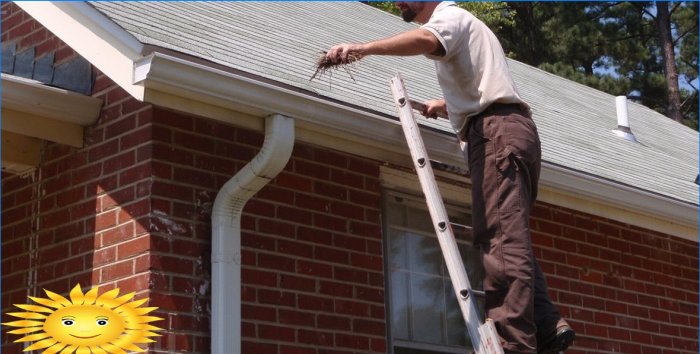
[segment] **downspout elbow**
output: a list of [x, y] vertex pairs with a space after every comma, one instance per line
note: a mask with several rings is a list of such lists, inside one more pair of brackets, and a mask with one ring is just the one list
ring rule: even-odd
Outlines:
[[240, 330], [241, 314], [240, 309], [241, 283], [240, 274], [241, 256], [240, 247], [241, 231], [240, 224], [243, 208], [248, 200], [280, 173], [290, 159], [295, 137], [293, 119], [276, 114], [265, 118], [265, 140], [259, 153], [221, 188], [215, 200], [212, 211], [212, 276], [211, 349], [214, 354], [239, 354], [241, 350], [241, 337]]

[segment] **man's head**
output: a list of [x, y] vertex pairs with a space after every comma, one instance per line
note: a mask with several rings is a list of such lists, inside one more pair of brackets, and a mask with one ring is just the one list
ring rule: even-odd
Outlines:
[[409, 22], [415, 21], [421, 23], [426, 23], [429, 19], [434, 9], [438, 3], [432, 2], [404, 2], [400, 1], [395, 3], [401, 12], [401, 15], [404, 21]]

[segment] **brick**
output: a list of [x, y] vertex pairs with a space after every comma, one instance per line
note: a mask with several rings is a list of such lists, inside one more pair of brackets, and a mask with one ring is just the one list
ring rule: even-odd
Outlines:
[[317, 280], [313, 278], [307, 277], [301, 277], [290, 275], [284, 274], [280, 274], [279, 277], [280, 283], [279, 281], [280, 288], [289, 290], [293, 290], [307, 292], [312, 293], [316, 292], [317, 286]]
[[150, 251], [150, 237], [146, 235], [128, 241], [117, 246], [117, 259], [122, 260], [130, 258], [136, 255], [142, 254]]
[[314, 193], [319, 195], [338, 200], [343, 201], [347, 200], [347, 190], [344, 186], [336, 185], [319, 181], [315, 181], [313, 187]]
[[333, 236], [333, 245], [339, 248], [361, 252], [366, 252], [366, 242], [364, 239], [356, 237], [350, 237], [337, 234]]
[[117, 286], [120, 290], [120, 293], [124, 293], [137, 292], [145, 290], [150, 289], [150, 274], [140, 274], [133, 277], [128, 278], [117, 281]]
[[278, 206], [276, 211], [276, 215], [278, 219], [289, 221], [302, 224], [307, 225], [311, 224], [312, 220], [312, 213], [297, 207], [292, 207]]
[[331, 202], [326, 198], [322, 198], [312, 195], [301, 194], [297, 194], [295, 206], [302, 209], [307, 209], [321, 212], [325, 213], [329, 212]]
[[71, 48], [66, 45], [64, 45], [57, 49], [55, 53], [55, 65], [63, 64], [64, 63], [76, 57], [77, 57], [77, 53]]
[[257, 197], [268, 200], [276, 202], [282, 204], [288, 204], [290, 205], [294, 203], [295, 193], [292, 191], [276, 187], [274, 185], [268, 184], [258, 193]]
[[333, 243], [333, 236], [331, 232], [312, 228], [308, 227], [299, 226], [297, 229], [297, 239], [301, 241], [305, 241], [310, 242], [317, 244], [330, 245]]
[[310, 245], [302, 243], [284, 240], [277, 240], [277, 251], [285, 254], [292, 255], [309, 259], [314, 257], [315, 249]]
[[385, 324], [384, 322], [368, 320], [360, 319], [354, 319], [353, 322], [353, 333], [362, 333], [371, 335], [376, 336], [383, 336], [385, 332]]
[[361, 175], [349, 172], [350, 171], [344, 170], [332, 169], [331, 172], [330, 181], [344, 186], [360, 189], [364, 188], [364, 177]]
[[307, 193], [312, 192], [312, 181], [306, 177], [294, 174], [282, 172], [275, 180], [276, 185], [282, 188], [288, 188], [297, 192], [305, 192]]
[[258, 295], [258, 299], [261, 304], [272, 304], [282, 306], [292, 307], [296, 305], [296, 295], [289, 292], [285, 292], [274, 290], [260, 289], [257, 291]]
[[313, 313], [300, 311], [283, 309], [278, 309], [279, 319], [279, 324], [285, 324], [295, 326], [313, 327], [316, 322], [316, 317]]
[[329, 278], [333, 277], [333, 267], [329, 265], [321, 263], [308, 261], [299, 260], [297, 261], [296, 270], [299, 274], [302, 274], [324, 278]]
[[173, 177], [175, 181], [188, 184], [199, 186], [205, 186], [214, 185], [215, 180], [213, 174], [195, 169], [191, 169], [177, 168], [177, 167], [173, 169]]
[[350, 221], [349, 223], [348, 232], [355, 235], [363, 236], [376, 239], [381, 239], [382, 235], [382, 231], [381, 226], [377, 224], [373, 224], [365, 223], [357, 221]]
[[342, 202], [334, 201], [329, 204], [330, 208], [330, 212], [335, 215], [340, 217], [358, 220], [364, 220], [365, 211], [363, 207]]
[[380, 289], [370, 288], [369, 287], [355, 286], [357, 299], [372, 302], [383, 304], [385, 300], [384, 295], [384, 291]]
[[192, 260], [179, 257], [175, 255], [170, 256], [162, 255], [156, 256], [151, 256], [151, 266], [157, 269], [159, 269], [165, 272], [174, 273], [185, 275], [192, 275], [194, 270], [194, 264]]
[[351, 335], [339, 333], [336, 333], [335, 336], [336, 345], [339, 347], [343, 347], [356, 349], [363, 350], [369, 350], [369, 338], [363, 336], [355, 335]]
[[315, 330], [299, 330], [297, 335], [299, 343], [320, 346], [334, 346], [334, 341], [332, 332], [326, 332]]
[[334, 308], [334, 303], [332, 299], [326, 297], [322, 297], [303, 294], [298, 294], [298, 308], [302, 310], [306, 310], [322, 312], [327, 313], [332, 313]]
[[381, 199], [378, 193], [366, 192], [365, 191], [349, 190], [348, 193], [348, 201], [354, 204], [362, 205], [363, 207], [368, 208], [378, 209], [381, 204]]
[[329, 167], [311, 162], [299, 160], [293, 160], [293, 171], [308, 178], [320, 180], [328, 180], [330, 177], [330, 169]]
[[96, 249], [92, 257], [92, 265], [96, 267], [110, 263], [114, 262], [116, 259], [116, 247], [109, 247], [97, 250]]
[[[266, 286], [269, 287], [277, 287], [277, 274], [271, 272], [244, 268], [241, 271], [241, 276], [242, 282], [246, 284]], [[286, 285], [282, 288], [289, 289]]]
[[346, 219], [327, 215], [319, 214], [314, 214], [313, 221], [313, 226], [323, 229], [328, 230], [342, 232], [348, 232], [348, 223]]
[[260, 220], [258, 223], [258, 228], [261, 233], [268, 234], [284, 236], [293, 236], [295, 233], [295, 226], [291, 224], [284, 222], [280, 222], [267, 219], [265, 220]]
[[315, 348], [299, 347], [294, 347], [290, 346], [280, 345], [279, 352], [281, 354], [315, 354], [317, 353]]
[[335, 313], [361, 317], [370, 317], [370, 306], [369, 304], [341, 299], [337, 299], [334, 301], [335, 309]]
[[106, 266], [100, 270], [100, 281], [105, 282], [114, 280], [135, 274], [134, 273], [133, 261], [129, 260], [124, 262], [116, 263], [111, 264]]
[[330, 262], [340, 264], [349, 264], [350, 254], [345, 250], [331, 248], [319, 246], [315, 246], [313, 249], [313, 258], [317, 260], [322, 261]]
[[323, 280], [320, 281], [319, 292], [320, 294], [327, 295], [334, 297], [353, 298], [354, 296], [354, 287], [350, 284], [331, 281]]
[[277, 311], [273, 308], [265, 306], [258, 306], [246, 304], [241, 305], [241, 315], [243, 319], [263, 321], [272, 322], [277, 322]]
[[350, 264], [353, 266], [369, 270], [382, 271], [383, 267], [383, 262], [382, 258], [374, 256], [354, 253], [351, 253], [351, 260]]

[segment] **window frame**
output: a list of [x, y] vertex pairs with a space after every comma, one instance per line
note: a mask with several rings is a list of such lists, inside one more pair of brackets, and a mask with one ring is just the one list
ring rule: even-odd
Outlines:
[[[394, 338], [392, 312], [393, 307], [392, 300], [392, 278], [393, 274], [390, 256], [391, 246], [391, 230], [398, 227], [389, 221], [388, 207], [392, 204], [391, 198], [402, 198], [401, 203], [407, 208], [412, 208], [422, 210], [429, 216], [428, 208], [423, 197], [419, 193], [388, 187], [384, 187], [382, 193], [382, 235], [384, 247], [385, 281], [385, 305], [387, 324], [387, 349], [388, 354], [394, 354], [397, 346], [409, 349], [424, 350], [448, 354], [457, 353], [463, 353], [465, 349], [472, 348], [437, 344], [433, 344], [409, 340]], [[445, 206], [451, 216], [457, 213], [471, 217], [471, 210], [469, 205], [460, 205], [446, 201]], [[412, 232], [417, 235], [432, 237], [438, 242], [436, 234], [426, 235], [425, 230], [414, 229]], [[459, 243], [472, 246], [469, 240], [460, 240]], [[440, 253], [442, 266], [444, 270], [444, 259]], [[450, 332], [445, 326], [443, 335]], [[482, 279], [478, 279], [474, 284], [481, 284]], [[407, 227], [402, 226], [397, 229], [406, 229]], [[468, 260], [463, 258], [466, 265]], [[467, 231], [472, 231], [470, 226]], [[432, 221], [429, 226], [432, 227]]]

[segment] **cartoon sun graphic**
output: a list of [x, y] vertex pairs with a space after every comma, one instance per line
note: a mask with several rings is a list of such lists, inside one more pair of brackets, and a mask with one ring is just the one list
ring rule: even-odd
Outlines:
[[71, 291], [69, 300], [58, 294], [45, 290], [48, 298], [28, 297], [41, 306], [28, 304], [17, 304], [13, 305], [27, 312], [15, 312], [7, 314], [22, 320], [2, 324], [7, 326], [20, 328], [7, 332], [11, 334], [26, 335], [14, 342], [35, 342], [23, 351], [46, 349], [41, 354], [62, 353], [90, 354], [115, 353], [126, 353], [125, 350], [143, 352], [135, 343], [146, 343], [155, 342], [148, 337], [160, 336], [153, 331], [163, 330], [148, 323], [163, 319], [146, 315], [158, 307], [139, 307], [149, 299], [133, 301], [134, 292], [119, 297], [119, 288], [104, 293], [98, 297], [98, 287], [94, 287], [86, 293], [82, 292], [79, 283]]

